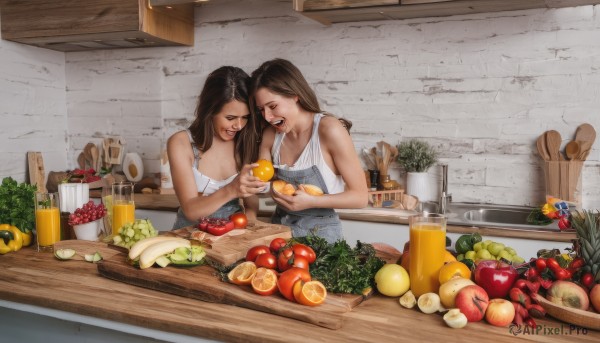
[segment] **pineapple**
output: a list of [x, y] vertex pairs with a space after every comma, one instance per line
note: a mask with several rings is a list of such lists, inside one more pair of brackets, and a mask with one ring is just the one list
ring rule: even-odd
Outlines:
[[596, 213], [584, 210], [572, 215], [571, 222], [576, 231], [576, 234], [579, 242], [580, 254], [586, 263], [582, 270], [585, 272], [591, 272], [594, 278], [595, 282], [600, 282], [600, 213]]

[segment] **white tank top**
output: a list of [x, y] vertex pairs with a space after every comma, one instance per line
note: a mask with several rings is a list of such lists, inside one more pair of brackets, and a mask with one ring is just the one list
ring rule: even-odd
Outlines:
[[199, 149], [193, 144], [193, 139], [189, 130], [186, 130], [190, 139], [192, 145], [194, 156], [194, 163], [192, 168], [195, 180], [197, 187], [197, 191], [205, 196], [207, 196], [213, 193], [222, 188], [231, 182], [237, 175], [237, 173], [231, 176], [224, 180], [215, 180], [205, 175], [198, 170], [197, 167], [200, 158], [201, 158]]
[[296, 162], [291, 166], [285, 165], [281, 165], [280, 160], [280, 148], [285, 137], [285, 133], [276, 133], [273, 146], [271, 152], [274, 164], [279, 165], [281, 169], [293, 171], [306, 169], [316, 165], [323, 178], [329, 194], [343, 193], [345, 186], [343, 179], [341, 175], [336, 175], [327, 164], [324, 159], [322, 154], [318, 129], [320, 121], [324, 114], [318, 113], [314, 115], [313, 128], [310, 140]]

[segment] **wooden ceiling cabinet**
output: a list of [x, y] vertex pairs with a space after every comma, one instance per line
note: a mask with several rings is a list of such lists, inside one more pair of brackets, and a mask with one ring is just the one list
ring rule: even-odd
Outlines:
[[336, 23], [381, 20], [394, 20], [425, 17], [437, 17], [466, 14], [544, 8], [576, 7], [575, 6], [599, 4], [600, 0], [293, 0], [294, 9], [304, 15], [325, 25]]
[[60, 51], [78, 51], [98, 49], [167, 46], [191, 46], [194, 42], [194, 5], [190, 3], [158, 7], [152, 7], [148, 0], [0, 0], [0, 14], [2, 38], [8, 40]]

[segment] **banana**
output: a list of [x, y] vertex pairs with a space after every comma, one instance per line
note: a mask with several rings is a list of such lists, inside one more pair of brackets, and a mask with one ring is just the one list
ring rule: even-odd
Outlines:
[[139, 263], [140, 269], [144, 269], [150, 267], [155, 263], [156, 259], [163, 255], [173, 252], [176, 248], [183, 247], [191, 248], [191, 242], [188, 240], [180, 238], [176, 239], [168, 240], [159, 242], [151, 245], [144, 249], [140, 255]]
[[430, 314], [438, 311], [440, 307], [440, 297], [435, 293], [427, 293], [419, 296], [417, 303], [418, 307], [423, 313]]
[[155, 236], [157, 237], [146, 238], [139, 241], [134, 244], [129, 251], [129, 259], [133, 260], [140, 256], [141, 253], [149, 246], [159, 242], [165, 241], [169, 241], [177, 239], [182, 239], [182, 238], [170, 236]]
[[443, 319], [448, 326], [452, 328], [462, 328], [467, 325], [468, 320], [467, 319], [465, 315], [460, 311], [461, 310], [456, 308], [449, 310], [445, 315], [444, 313]]

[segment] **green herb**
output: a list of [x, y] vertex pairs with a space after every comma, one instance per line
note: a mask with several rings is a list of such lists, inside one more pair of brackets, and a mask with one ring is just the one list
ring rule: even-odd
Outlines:
[[340, 240], [330, 245], [326, 240], [320, 237], [311, 235], [312, 236], [301, 237], [295, 238], [295, 241], [308, 245], [314, 250], [317, 256], [316, 260], [310, 267], [311, 277], [323, 283], [327, 290], [334, 293], [343, 293], [362, 294], [366, 289], [374, 287], [374, 274], [386, 263], [375, 255], [375, 250], [372, 245], [357, 241], [356, 248], [351, 248], [345, 240]]
[[404, 168], [406, 172], [426, 172], [431, 166], [437, 162], [437, 153], [427, 142], [414, 139], [408, 141], [402, 142], [397, 146], [398, 151], [398, 155], [397, 159], [399, 164]]
[[28, 232], [34, 229], [35, 225], [34, 204], [34, 196], [37, 189], [35, 186], [24, 183], [19, 183], [10, 177], [5, 177], [0, 186], [0, 223], [7, 223], [17, 227], [24, 232]]

